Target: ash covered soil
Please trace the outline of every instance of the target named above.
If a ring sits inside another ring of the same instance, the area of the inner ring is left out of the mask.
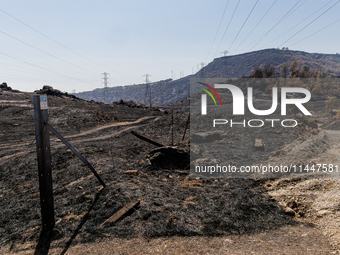
[[[201,236],[199,237],[238,236],[235,240],[243,240],[241,236],[257,235],[274,231],[284,231],[283,236],[292,235],[281,244],[289,251],[289,242],[293,243],[301,253],[295,254],[312,254],[317,250],[322,255],[334,250],[327,239],[308,219],[303,220],[304,214],[287,212],[284,196],[269,195],[277,185],[261,179],[190,179],[189,174],[189,161],[185,155],[183,160],[176,158],[178,154],[172,155],[172,162],[164,161],[164,155],[150,153],[158,148],[135,137],[130,131],[135,131],[167,145],[172,143],[171,133],[172,113],[136,106],[123,103],[110,105],[82,100],[62,94],[57,96],[48,95],[49,115],[49,123],[75,147],[93,166],[107,185],[104,189],[86,166],[58,139],[51,134],[51,156],[56,224],[53,231],[52,248],[67,246],[75,234],[77,238],[72,243],[93,243],[114,238],[122,238],[128,240],[142,238],[149,241],[158,238]],[[0,242],[2,247],[7,247],[10,252],[28,251],[37,245],[41,230],[41,221],[32,97],[32,93],[2,90],[0,96]],[[270,149],[257,154],[251,157],[249,164],[268,159],[285,144],[289,144],[298,138],[307,139],[318,133],[306,124],[293,132],[272,131],[279,135],[279,143],[270,145]],[[175,111],[173,137],[175,149],[189,156],[189,133],[182,143],[182,138],[189,113]],[[107,223],[99,227],[109,217],[134,200],[140,200],[140,206],[114,223]],[[238,131],[231,135],[236,143],[243,141],[244,148],[249,148],[255,138]],[[138,176],[123,174],[128,170],[139,170]],[[242,155],[235,156],[235,164],[242,162]],[[234,246],[235,250],[248,248]],[[302,228],[303,233],[295,229]]]

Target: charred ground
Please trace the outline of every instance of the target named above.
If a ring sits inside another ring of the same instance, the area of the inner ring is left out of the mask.
[[[267,194],[263,181],[254,179],[189,179],[189,169],[184,168],[160,169],[151,165],[148,154],[157,147],[136,138],[130,131],[137,131],[167,145],[171,144],[171,132],[172,114],[160,110],[140,107],[123,103],[110,105],[86,101],[64,95],[48,97],[49,111],[49,121],[94,167],[108,186],[101,191],[100,183],[93,177],[79,181],[84,177],[92,175],[88,168],[58,140],[51,135],[51,152],[56,223],[53,240],[66,240],[77,232],[77,242],[89,242],[109,237],[133,238],[138,237],[150,238],[176,236],[214,236],[230,234],[244,234],[276,229],[283,226],[300,224],[287,214],[281,206]],[[41,229],[40,208],[33,114],[32,93],[25,93],[2,90],[0,96],[1,107],[0,142],[1,153],[0,168],[0,216],[0,243],[12,245],[12,251],[17,251],[22,243],[38,240]],[[189,145],[189,140],[181,142],[187,119],[188,113],[174,112],[174,144],[185,150]],[[132,200],[141,200],[140,208],[113,224],[107,224],[102,228],[98,228],[104,221]],[[236,131],[233,137],[237,140],[244,139],[244,144],[253,144],[253,138]],[[260,154],[268,157],[276,150],[280,148],[282,144],[272,145],[271,149]],[[294,140],[298,134],[289,133],[281,135],[289,142]],[[139,170],[139,176],[122,174],[127,170]],[[242,161],[242,156],[237,156],[235,160]]]

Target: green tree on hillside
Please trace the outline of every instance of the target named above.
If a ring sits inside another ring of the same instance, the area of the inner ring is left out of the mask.
[[[330,118],[332,118],[332,114],[330,109],[323,109],[321,112],[323,116]]]
[[[290,65],[289,70],[292,74],[295,70],[298,64],[297,61],[295,61]]]
[[[326,105],[327,106],[324,108],[329,109],[332,111],[334,109],[336,109],[340,107],[340,100],[335,97],[331,97],[331,98],[325,101]]]
[[[309,72],[310,68],[308,65],[303,65],[301,69],[302,72]]]
[[[267,78],[268,76],[268,69],[267,65],[264,65],[262,69],[263,78]]]
[[[314,73],[309,71],[310,69],[311,68],[307,65],[303,65],[301,69],[301,78],[308,78],[312,76],[313,76]]]
[[[267,72],[267,77],[274,77],[275,75],[275,67],[271,65],[270,65]]]
[[[254,68],[253,77],[258,78],[263,78],[263,74],[261,68],[260,68],[257,66]]]

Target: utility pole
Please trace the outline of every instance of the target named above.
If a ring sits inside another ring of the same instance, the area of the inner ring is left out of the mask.
[[[223,55],[223,56],[227,56],[228,51],[226,50],[220,53],[224,54]]]
[[[184,72],[182,70],[180,73],[180,78],[183,78],[184,76]]]
[[[226,77],[228,77],[227,64],[227,53],[230,53],[226,50],[222,52],[221,52],[225,58],[225,62],[226,72]]]
[[[151,92],[151,88],[149,84],[149,76],[152,76],[148,74],[146,74],[142,76],[145,77],[146,86],[145,95],[145,105],[147,105],[147,99],[149,95],[149,105],[151,109],[152,105],[152,101]]]
[[[148,74],[146,74],[141,77],[146,77],[145,80],[146,84],[150,83],[149,82],[149,76],[152,76]]]
[[[206,63],[202,62],[199,64],[201,65],[200,74],[200,78],[203,78],[203,74],[202,71],[205,64]]]
[[[104,72],[103,74],[102,72],[104,83],[104,103],[108,102],[107,101],[107,96],[108,92],[107,94],[108,90],[107,88],[108,86],[108,77],[109,73]]]

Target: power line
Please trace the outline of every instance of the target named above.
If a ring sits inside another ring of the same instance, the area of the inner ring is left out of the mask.
[[[257,23],[250,31],[243,41],[239,44],[235,50],[236,51],[243,43],[256,28],[263,19],[272,8],[277,1],[278,0],[275,0],[268,10],[266,12],[262,17]]]
[[[0,52],[0,54],[16,60],[30,65],[34,66],[43,70],[51,72],[68,78],[79,81],[93,85],[91,83],[75,78],[70,76],[59,73],[45,68],[28,62],[24,60],[20,59],[16,57],[11,56],[7,54]]]
[[[273,40],[267,44],[263,46],[265,47],[275,41],[283,36],[289,32],[297,26],[295,25],[289,29],[284,33],[277,37]],[[330,1],[322,7],[320,8],[318,8],[318,10],[314,12],[306,18],[300,22],[298,23],[300,24],[305,21],[316,13],[318,12],[325,7],[330,3],[334,0],[332,0]]]
[[[216,32],[215,36],[213,40],[213,42],[211,46],[204,62],[207,62],[208,57],[212,49],[218,34],[220,27],[225,15],[229,2],[229,0],[228,1],[224,9],[224,11],[222,17],[218,26],[218,28]]]
[[[33,75],[37,76],[41,79],[39,80],[46,80],[47,78],[51,79],[51,74],[43,72],[40,71],[42,70],[36,70],[29,68],[21,67],[23,66],[12,65],[8,63],[1,62],[0,64],[0,68],[2,71],[2,75],[11,75],[7,72],[4,71],[7,70],[13,70],[23,75],[26,75],[26,77],[29,77]],[[19,77],[16,73],[13,77]],[[23,77],[25,76],[20,76]],[[26,78],[29,79],[31,78]],[[34,79],[37,80],[39,79]],[[88,79],[87,81],[89,81]]]
[[[236,11],[240,2],[240,0],[238,0],[238,2],[235,8],[231,18],[224,33],[220,42],[214,54],[215,57],[216,55],[216,54],[222,42],[229,27]]]
[[[294,13],[296,11],[308,1],[309,0],[304,0],[303,2],[298,5],[295,9],[288,13],[288,14],[284,19],[288,18],[288,17]]]
[[[289,11],[287,15],[281,19],[283,20],[280,21],[280,23],[290,16],[293,13],[297,10],[302,6],[303,6],[304,3],[308,1],[308,0],[303,1],[305,2],[300,3],[300,5],[299,5],[293,10]],[[250,43],[246,46],[241,49],[243,49],[251,45],[261,38],[262,36],[258,39],[257,39]],[[267,13],[269,11],[268,9]],[[273,3],[274,4],[276,1]]]
[[[248,15],[242,26],[238,32],[236,36],[231,44],[228,50],[229,52],[229,49],[230,49],[237,38],[239,34],[243,28],[248,19],[256,6],[259,0],[257,0],[252,9]]]
[[[37,75],[41,75],[41,73],[42,72],[31,69],[19,66],[13,65],[12,65],[8,63],[1,62],[1,64],[4,66],[1,66],[1,69],[7,69],[11,70],[20,71],[22,73],[24,72],[33,74]]]
[[[97,73],[91,71],[83,68],[77,65],[71,63],[56,56],[43,50],[36,47],[19,39],[0,30],[0,34],[1,33],[9,37],[18,41],[35,49],[46,54],[59,60],[76,67],[83,70],[97,75]]]
[[[8,74],[2,74],[1,76],[3,80],[7,80],[8,83],[7,77],[12,77],[16,79],[14,80],[22,80],[28,82],[26,81],[41,82],[45,79],[41,79],[39,76],[40,79],[34,78],[28,78],[24,76],[22,76],[15,74],[14,75]]]
[[[109,69],[116,73],[126,76],[134,78],[137,78],[132,76],[124,74],[106,67],[99,63],[77,52],[68,47],[43,33],[36,29],[24,22],[15,17],[7,12],[1,9],[0,10],[0,11],[4,13],[10,17],[14,19],[27,27],[38,33],[48,39],[61,46],[66,49],[83,58],[91,62],[107,69]]]
[[[1,69],[3,70],[2,75],[6,75],[7,76],[11,74],[9,74],[4,72],[4,70],[10,70],[19,71],[21,75],[26,73],[27,75],[32,74],[36,76],[39,76],[40,79],[31,79],[26,76],[27,80],[32,80],[36,81],[41,80],[45,80],[48,78],[43,78],[43,76],[45,76],[49,78],[51,78],[51,75],[47,73],[42,73],[41,71],[30,68],[26,68],[22,66],[14,65],[9,64],[8,62],[4,63],[5,62],[0,62]],[[10,75],[14,77],[20,77],[17,75]],[[25,76],[21,76],[23,80],[23,78]],[[87,81],[88,82],[89,82],[88,78]],[[95,82],[94,79],[93,82]],[[8,59],[10,59],[9,57]]]
[[[306,37],[291,45],[289,47],[293,46],[302,41],[312,36],[325,29],[336,23],[340,21],[340,19],[339,19],[334,22],[326,26],[310,35]]]
[[[51,70],[55,70],[56,72],[60,72],[64,74],[66,74],[69,72],[71,72],[70,69],[65,69],[54,66],[46,62],[42,63],[40,63],[36,61],[30,60],[26,60],[22,58],[16,57],[18,59],[22,59],[26,61],[26,63],[30,63],[35,64],[39,66],[44,66],[44,68]],[[20,71],[27,70],[31,71],[32,74],[37,74],[41,75],[42,74],[40,70],[36,70],[36,69],[21,67],[23,66],[13,65],[9,64],[8,60],[12,60],[14,59],[9,57],[5,57],[1,60],[6,60],[6,62],[0,62],[7,66],[10,66],[17,67]],[[80,70],[75,70],[77,71],[72,70],[72,74],[78,73],[82,74],[84,73]],[[91,78],[91,80],[94,82],[98,80],[96,79]],[[91,75],[90,73],[91,77],[93,77],[92,73]],[[85,79],[88,81],[89,81],[89,79]],[[74,77],[76,76],[71,75]]]
[[[290,40],[303,30],[313,23],[315,21],[325,14],[327,12],[337,4],[340,2],[340,0],[337,2],[321,14],[316,18],[309,23],[304,27],[301,29],[296,33],[292,36],[279,46],[279,47],[281,46]]]
[[[250,50],[252,50],[257,44],[263,40],[263,38],[265,38],[278,24],[282,22],[282,21],[295,7],[296,6],[302,1],[300,0],[284,15],[268,32],[265,32],[267,33],[263,35],[260,39]]]

